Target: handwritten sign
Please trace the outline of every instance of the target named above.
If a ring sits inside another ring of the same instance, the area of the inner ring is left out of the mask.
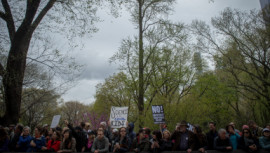
[[[57,126],[59,123],[61,116],[62,115],[55,115],[52,120],[51,124],[51,128],[53,128],[57,127]]]
[[[152,108],[153,117],[154,121],[154,124],[158,124],[165,123],[165,119],[164,110],[162,105],[153,105]]]
[[[127,118],[128,114],[128,107],[116,107],[112,106],[111,109],[110,120],[112,129],[113,128],[117,128],[126,127]]]

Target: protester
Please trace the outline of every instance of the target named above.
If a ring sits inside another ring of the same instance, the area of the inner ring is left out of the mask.
[[[15,134],[14,129],[15,129],[15,125],[14,124],[10,124],[8,127],[8,135],[10,140],[12,140]]]
[[[31,131],[29,127],[27,126],[23,128],[23,131],[20,137],[19,136],[19,140],[16,147],[17,147],[19,152],[26,152],[29,147],[30,147],[30,143],[33,138],[30,136],[30,131]]]
[[[188,126],[186,121],[181,121],[180,125],[179,123],[176,130],[172,135],[172,140],[176,141],[175,142],[173,147],[173,151],[187,151],[189,153],[193,150],[194,150],[195,146],[194,141],[194,134],[190,131],[187,130]]]
[[[207,139],[206,135],[203,134],[202,131],[201,127],[198,125],[194,125],[193,132],[194,130],[194,141],[195,145],[194,150],[198,150],[200,152],[204,153],[207,148]]]
[[[17,145],[18,142],[23,130],[23,125],[21,124],[17,124],[15,128],[14,135],[12,139],[10,139],[9,146],[9,150],[15,152],[19,151]]]
[[[213,150],[214,148],[213,149],[214,143],[214,141],[217,136],[218,136],[218,132],[216,130],[216,124],[213,122],[209,122],[209,132],[206,134],[207,138],[208,145],[207,148],[209,150]]]
[[[104,136],[108,138],[109,142],[110,144],[111,142],[111,138],[112,136],[110,124],[110,121],[108,121],[109,125],[108,123],[108,127],[105,121],[104,121],[100,123],[100,129],[101,127],[104,131]]]
[[[75,130],[72,126],[66,119],[65,122],[65,123],[71,131],[72,132],[72,136],[75,138],[76,142],[76,149],[78,152],[82,152],[86,149],[85,148],[87,141],[87,137],[80,126],[75,127]]]
[[[152,139],[150,140],[151,144],[151,151],[155,153],[158,152],[160,152],[161,149],[160,148],[162,141],[162,133],[158,130],[154,130],[156,131],[153,131],[152,135]]]
[[[0,130],[0,152],[8,152],[9,150],[8,145],[9,141],[9,137],[8,134],[5,129],[1,127]]]
[[[139,152],[146,151],[150,151],[150,142],[149,137],[145,134],[145,130],[144,129],[140,129],[136,137],[133,141],[132,146],[132,151]]]
[[[75,138],[72,137],[72,133],[71,130],[67,129],[63,132],[63,136],[64,135],[60,145],[60,150],[57,152],[60,153],[73,152],[77,152],[76,149],[76,142]]]
[[[109,142],[108,138],[104,136],[104,130],[98,130],[97,135],[97,139],[96,137],[93,143],[93,145],[91,149],[92,153],[105,153],[109,152]]]
[[[222,151],[231,151],[233,149],[232,146],[232,145],[229,138],[226,135],[226,130],[224,129],[220,129],[218,133],[218,137],[215,138],[214,142],[214,146],[213,146],[215,150]]]
[[[239,146],[238,148],[248,152],[253,152],[257,151],[259,147],[258,140],[253,137],[251,132],[248,128],[244,128],[242,131],[242,135],[243,134],[241,138],[239,140]]]
[[[91,152],[91,148],[92,148],[95,137],[95,133],[92,131],[91,131],[86,134],[88,134],[87,138],[88,136],[87,142],[85,148],[85,152]]]
[[[43,128],[39,126],[37,126],[34,131],[35,135],[35,137],[31,140],[29,148],[28,147],[27,152],[37,152],[41,151],[41,148],[46,146],[46,140],[44,136],[42,136],[42,132]]]
[[[130,140],[133,141],[135,139],[136,135],[136,133],[134,131],[134,123],[130,122],[132,123],[128,123],[128,127],[127,134]]]
[[[110,149],[108,150],[113,151],[113,146],[114,146],[116,142],[116,138],[117,140],[119,136],[119,132],[118,129],[113,129],[112,131],[111,144]]]
[[[113,148],[113,152],[118,152],[122,153],[127,152],[130,150],[131,142],[131,141],[127,135],[126,133],[127,129],[125,127],[121,127],[120,130],[120,134],[115,141],[116,142]]]
[[[262,134],[263,132],[263,136],[259,138],[259,142],[261,147],[262,148],[266,150],[269,150],[270,152],[270,129],[266,128],[264,128]]]
[[[248,123],[248,124],[253,136],[257,139],[260,139],[258,138],[262,136],[262,134],[263,128],[258,126],[253,120],[250,120]]]
[[[236,132],[235,131],[234,127],[232,125],[228,125],[227,127],[226,125],[226,130],[229,136],[229,138],[233,148],[233,150],[236,150],[238,146],[238,142],[240,138],[240,135]]]
[[[162,143],[160,147],[160,150],[163,151],[172,151],[173,144],[171,138],[171,134],[168,130],[164,130],[166,131],[163,131],[163,136]]]
[[[247,125],[243,125],[242,128],[242,130],[239,135],[242,136],[243,136],[243,131],[244,129],[248,129],[250,132],[249,126]]]
[[[234,122],[230,122],[229,125],[233,126],[235,132],[239,134],[237,135],[240,135],[240,132],[237,128],[236,130],[235,123]]]
[[[42,151],[51,152],[56,152],[60,150],[61,141],[59,140],[61,140],[61,136],[60,132],[55,132],[57,131],[53,132],[51,139],[48,141],[47,146],[48,147],[42,147]]]

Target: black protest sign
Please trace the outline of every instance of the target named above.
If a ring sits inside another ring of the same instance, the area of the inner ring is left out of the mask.
[[[153,117],[154,121],[154,124],[158,124],[165,123],[165,119],[164,110],[162,105],[153,105],[152,108]]]

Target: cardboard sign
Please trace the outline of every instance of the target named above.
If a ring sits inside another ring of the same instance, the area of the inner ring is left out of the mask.
[[[51,128],[53,128],[57,127],[57,126],[59,123],[61,116],[62,115],[55,115],[52,120],[51,125],[50,129]]]
[[[153,105],[152,108],[153,117],[154,121],[154,124],[158,124],[165,123],[165,119],[164,110],[162,105]]]
[[[111,109],[110,119],[111,127],[113,128],[117,128],[126,127],[127,118],[128,114],[128,107],[116,107],[112,106]]]

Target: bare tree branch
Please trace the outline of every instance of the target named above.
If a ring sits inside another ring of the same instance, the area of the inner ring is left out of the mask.
[[[5,70],[2,64],[0,62],[0,76],[2,76],[3,77]]]
[[[31,31],[33,32],[37,27],[43,18],[47,13],[53,6],[56,1],[57,0],[50,0],[47,4],[42,10],[34,21],[31,27]]]
[[[13,18],[10,7],[7,1],[8,0],[2,0],[2,4],[5,11],[5,13],[1,12],[0,14],[1,18],[3,18],[6,22],[9,34],[10,40],[12,41],[14,37],[15,33],[15,26]]]

